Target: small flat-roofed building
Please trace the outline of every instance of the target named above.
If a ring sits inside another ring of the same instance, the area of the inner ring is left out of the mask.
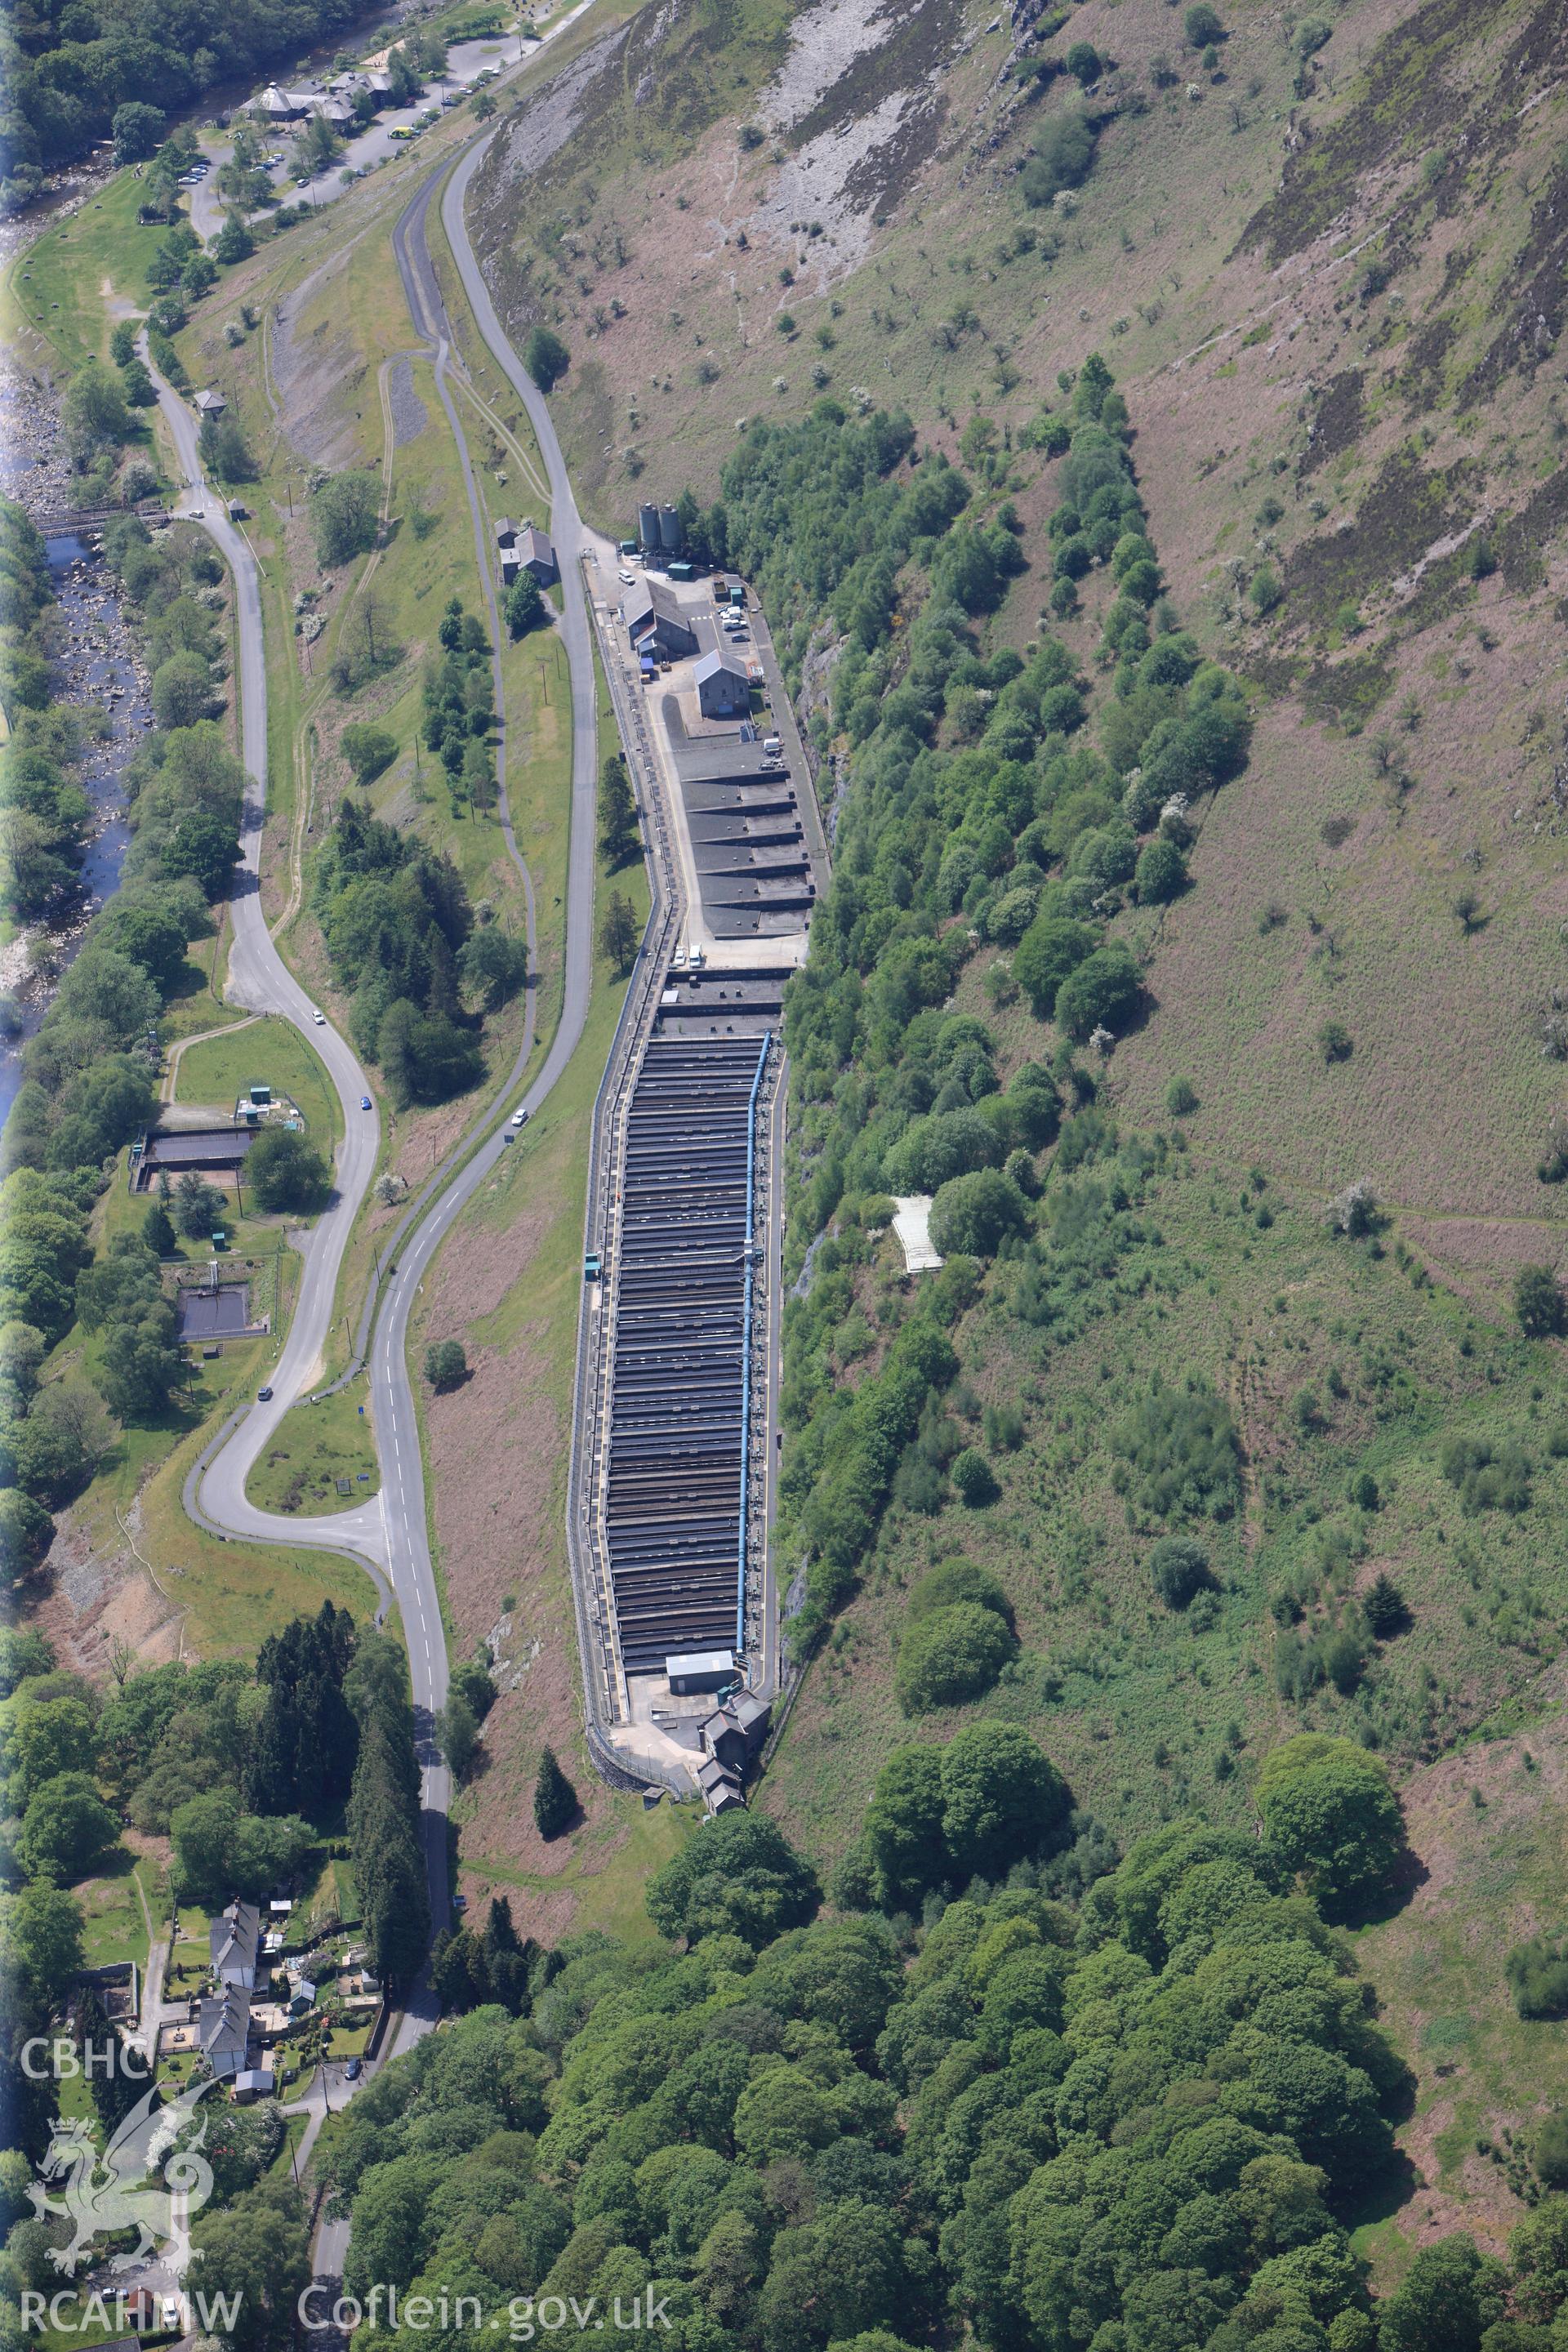
[[[133,1147],[130,1165],[131,1190],[141,1192],[151,1189],[159,1174],[165,1171],[175,1181],[188,1171],[222,1174],[241,1170],[257,1129],[247,1127],[229,1127],[170,1130],[158,1129],[145,1136],[139,1150]]]
[[[504,516],[495,524],[495,533],[501,580],[504,586],[510,586],[517,579],[519,567],[518,525]]]
[[[734,1679],[736,1668],[732,1651],[725,1649],[717,1651],[672,1654],[666,1657],[666,1674],[672,1694],[688,1695],[718,1690]]]
[[[933,1196],[901,1196],[895,1198],[894,1232],[903,1250],[907,1273],[939,1270],[945,1261],[931,1243],[930,1232],[930,1217]]]

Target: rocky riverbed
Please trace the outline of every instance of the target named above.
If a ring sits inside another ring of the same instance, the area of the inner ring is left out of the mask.
[[[94,811],[77,897],[54,923],[22,928],[0,952],[0,990],[10,1005],[0,1043],[0,1121],[8,1112],[21,1078],[21,1048],[36,1029],[95,911],[117,889],[128,839],[122,774],[137,743],[153,724],[147,671],[92,534],[52,538],[46,541],[57,595],[57,700],[81,712],[88,734],[79,776]],[[69,508],[73,493],[58,432],[58,408],[50,392],[14,372],[0,373],[0,487],[35,517]]]

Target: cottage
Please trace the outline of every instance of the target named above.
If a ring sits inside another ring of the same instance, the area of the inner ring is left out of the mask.
[[[750,713],[750,685],[746,665],[731,650],[717,647],[702,655],[696,663],[693,673],[701,715],[712,719],[743,718]]]
[[[530,522],[523,527],[517,539],[517,556],[521,568],[529,572],[541,587],[549,585],[558,578],[558,567],[551,540]]]
[[[698,1768],[697,1778],[699,1789],[710,1805],[717,1793],[726,1790],[739,1794],[739,1784],[733,1773],[716,1759],[709,1758]]]
[[[197,2043],[215,2077],[220,2080],[232,2079],[245,2069],[248,2053],[249,2008],[247,1993],[238,1985],[228,1986],[221,1995],[203,1997],[200,2004]]]
[[[771,1719],[771,1703],[748,1691],[742,1691],[728,1705],[726,1710],[742,1730],[746,1739],[748,1759],[756,1753],[766,1736]]]
[[[684,615],[678,598],[661,582],[645,581],[629,591],[621,608],[631,644],[640,651],[654,650],[670,659],[682,659],[698,653],[697,635]]]
[[[209,387],[197,393],[193,404],[204,420],[215,419],[226,414],[227,404],[224,396],[217,390]]]
[[[240,1987],[248,1991],[255,1988],[260,1934],[259,1912],[255,1905],[236,1901],[209,1924],[210,1965],[221,1987]]]
[[[709,1717],[700,1726],[700,1741],[704,1751],[739,1777],[742,1775],[764,1739],[771,1717],[770,1704],[742,1691]]]
[[[737,1777],[742,1773],[748,1757],[744,1735],[731,1715],[725,1710],[719,1710],[705,1719],[700,1727],[700,1741],[708,1757]]]

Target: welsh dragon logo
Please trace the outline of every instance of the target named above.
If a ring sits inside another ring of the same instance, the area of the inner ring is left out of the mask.
[[[205,2117],[194,2136],[184,2137],[198,2102],[214,2085],[204,2079],[166,2105],[159,2105],[159,2090],[153,2085],[121,2121],[100,2155],[86,2119],[57,2120],[50,2144],[28,2194],[39,2219],[65,2219],[74,2232],[68,2244],[49,2250],[49,2260],[67,2277],[89,2259],[97,2238],[132,2229],[139,2233],[135,2247],[112,2257],[110,2270],[127,2271],[159,2248],[173,2273],[181,2274],[190,2259],[189,2221],[202,2210],[213,2189],[213,2171],[201,2152],[206,2135]]]

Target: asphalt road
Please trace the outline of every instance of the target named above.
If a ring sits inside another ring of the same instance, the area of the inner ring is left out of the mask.
[[[305,1241],[300,1297],[287,1340],[266,1377],[274,1398],[249,1405],[201,1480],[200,1500],[206,1517],[233,1533],[296,1545],[329,1541],[334,1549],[381,1549],[380,1513],[374,1505],[336,1517],[303,1520],[258,1510],[244,1496],[246,1475],[292,1402],[319,1368],[330,1324],[336,1280],[354,1216],[371,1180],[379,1149],[380,1117],[360,1107],[372,1089],[350,1045],[331,1025],[316,1025],[313,1005],[278,952],[267,928],[259,890],[258,868],[268,773],[268,698],[263,624],[258,568],[243,532],[229,520],[222,495],[203,486],[195,414],[154,370],[161,408],[187,483],[179,511],[200,521],[227,560],[236,581],[242,757],[251,785],[244,796],[240,858],[230,903],[234,931],[226,993],[231,1002],[289,1019],[323,1059],[341,1103],[345,1132],[336,1155],[333,1198]]]
[[[450,177],[442,199],[441,216],[467,299],[484,341],[522,402],[543,457],[551,492],[551,531],[560,569],[563,609],[560,625],[570,666],[573,709],[573,785],[565,919],[564,997],[560,1026],[529,1102],[543,1099],[574,1051],[585,1020],[592,984],[596,800],[596,689],[591,629],[579,559],[585,535],[547,402],[528,374],[499,321],[469,241],[462,211],[467,191],[494,133],[493,129],[467,151]],[[448,324],[428,259],[423,208],[409,243],[420,271],[421,297],[449,342]],[[435,175],[421,193],[426,201],[436,184]]]
[[[427,1538],[422,1459],[405,1352],[407,1321],[429,1263],[463,1207],[490,1174],[511,1136],[506,1126],[490,1133],[440,1193],[421,1224],[399,1241],[373,1333],[369,1366],[384,1486],[376,1503],[342,1514],[308,1519],[263,1511],[247,1500],[245,1478],[286,1412],[317,1380],[344,1247],[378,1156],[379,1118],[359,1107],[370,1088],[353,1052],[331,1025],[316,1026],[311,1003],[282,961],[266,929],[257,881],[268,758],[267,684],[259,580],[250,548],[218,498],[202,488],[195,416],[165,383],[159,399],[189,486],[181,510],[200,520],[230,562],[237,584],[243,755],[255,788],[246,798],[228,992],[233,1001],[289,1018],[324,1059],[343,1106],[345,1135],[338,1155],[334,1199],[309,1238],[295,1320],[268,1380],[274,1398],[246,1407],[190,1477],[186,1502],[204,1524],[248,1539],[344,1551],[384,1569],[403,1616],[421,1751],[426,1859],[434,1919],[441,1926],[450,1917],[447,1826],[450,1778],[434,1743],[434,1717],[447,1696],[447,1658]],[[595,689],[588,618],[577,560],[582,528],[548,409],[500,329],[461,221],[462,195],[489,139],[468,151],[448,191],[442,213],[468,294],[493,354],[524,399],[544,455],[552,493],[552,528],[563,577],[563,624],[573,688],[573,785],[567,887],[564,993],[561,1022],[539,1076],[521,1100],[531,1114],[544,1101],[575,1049],[585,1020],[592,985],[596,761]],[[452,338],[427,249],[425,223],[445,165],[421,189],[397,224],[394,247],[416,322],[446,362]],[[394,2048],[401,2051],[433,2021],[434,2005],[423,1988],[412,1998]],[[478,527],[476,546],[489,581],[489,550]]]

